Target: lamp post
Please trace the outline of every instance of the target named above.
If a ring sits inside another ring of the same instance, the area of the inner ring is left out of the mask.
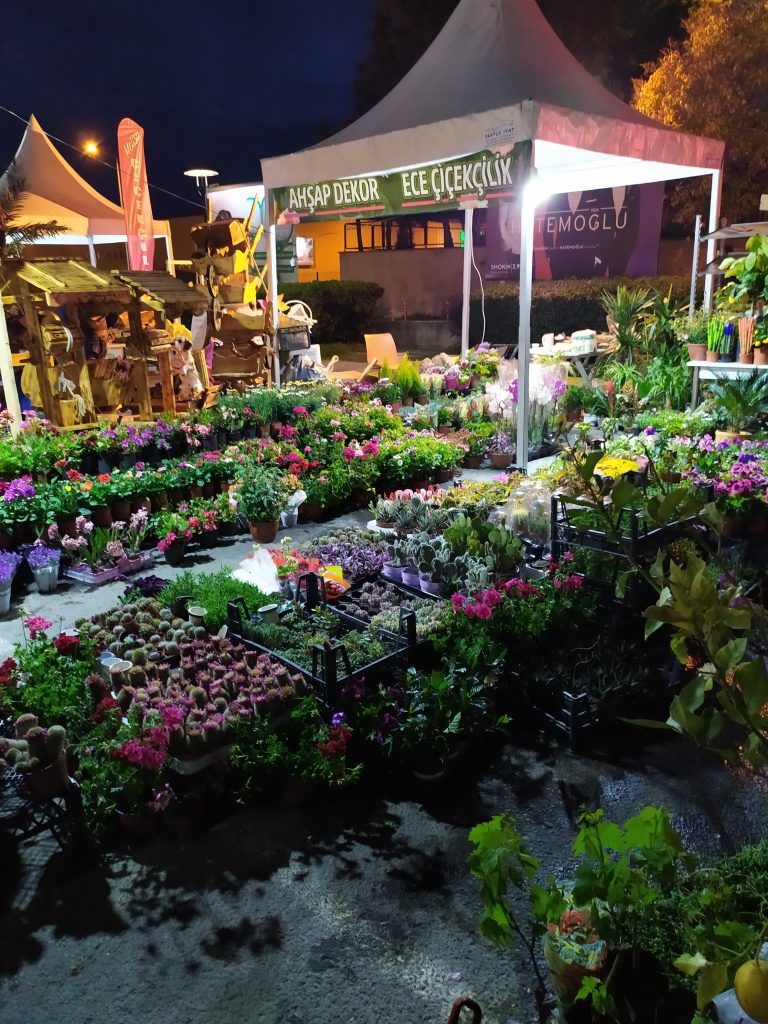
[[[218,177],[218,171],[204,168],[193,168],[184,171],[183,174],[187,177],[194,178],[196,186],[202,198],[205,199],[207,191],[209,179]],[[206,202],[206,218],[208,215],[208,207]]]

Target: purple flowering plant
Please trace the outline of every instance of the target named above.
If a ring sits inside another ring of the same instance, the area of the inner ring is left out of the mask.
[[[19,565],[22,560],[22,556],[15,552],[7,551],[0,551],[0,585],[4,588],[10,585],[14,577]]]

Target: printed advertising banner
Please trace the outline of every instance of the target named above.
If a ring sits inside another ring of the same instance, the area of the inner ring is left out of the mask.
[[[327,218],[369,218],[456,208],[461,202],[477,200],[512,200],[519,197],[520,188],[529,171],[532,144],[528,141],[496,151],[487,150],[473,155],[387,174],[338,179],[276,189],[274,194],[285,220],[297,222]]]
[[[534,276],[535,280],[621,276],[654,276],[657,272],[664,189],[664,182],[556,195],[537,208],[534,247]],[[517,280],[519,276],[520,211],[518,202],[505,202],[488,209],[486,225],[486,255],[485,276],[487,280]]]
[[[118,130],[119,171],[121,186],[121,194],[125,216],[129,269],[136,271],[152,270],[154,259],[154,228],[144,156],[144,131],[134,120],[126,118],[119,123]]]

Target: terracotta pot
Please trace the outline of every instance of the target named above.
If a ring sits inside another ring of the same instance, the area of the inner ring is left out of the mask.
[[[304,502],[299,508],[299,522],[317,522],[322,518],[323,508],[321,504],[314,502]]]
[[[406,396],[408,397],[403,397],[402,402],[402,407],[413,407],[414,403],[414,399],[413,396]]]
[[[186,546],[185,542],[176,541],[164,550],[164,556],[167,564],[174,567],[181,565],[185,556]]]
[[[720,359],[720,353],[718,352],[706,351],[706,361],[712,363],[717,363]]]
[[[258,436],[262,438],[266,438],[270,436],[270,424],[259,424],[257,427],[257,432]]]
[[[688,346],[689,359],[693,361],[701,361],[705,360],[707,352],[706,344],[699,344],[689,343]]]
[[[313,780],[306,780],[299,778],[289,777],[282,780],[281,786],[283,798],[289,803],[295,805],[299,805],[308,803],[315,797],[318,788],[317,783]]]
[[[131,502],[128,500],[120,500],[112,502],[111,509],[113,520],[126,522],[129,520],[131,512]]]
[[[417,405],[423,406],[427,405],[429,401],[428,395],[420,395],[416,396],[414,400]]]
[[[474,469],[479,469],[481,466],[483,461],[482,457],[476,456],[471,456],[467,455],[464,460],[464,464],[467,468]]]
[[[138,815],[117,810],[115,814],[119,829],[129,842],[146,842],[158,834],[160,826],[160,819],[158,815],[149,812],[145,815]]]
[[[401,401],[391,402],[391,410],[393,414],[398,414],[403,404]]]
[[[150,496],[152,511],[155,512],[161,510],[167,509],[169,505],[169,499],[166,491],[159,491]]]
[[[280,431],[282,424],[279,422],[272,422],[270,425],[270,434],[273,439],[278,439]]]
[[[753,363],[754,353],[754,349],[749,349],[747,352],[740,350],[739,355],[739,363],[749,365]]]
[[[273,543],[276,538],[279,527],[279,519],[272,522],[259,522],[249,523],[249,528],[252,538],[257,542],[263,544]]]
[[[442,424],[437,426],[437,432],[442,435],[446,435],[452,433],[452,428],[450,425]]]
[[[500,470],[504,470],[508,468],[512,465],[513,458],[511,454],[492,453],[488,456],[493,468]]]
[[[65,790],[69,784],[69,777],[67,768],[66,755],[62,752],[56,762],[46,767],[30,772],[25,776],[28,787],[39,797],[43,799],[50,799]]]
[[[94,526],[102,528],[108,528],[112,526],[113,518],[111,508],[107,506],[102,506],[91,511],[91,518]]]
[[[754,354],[754,365],[768,365],[768,347],[757,347],[753,350]]]

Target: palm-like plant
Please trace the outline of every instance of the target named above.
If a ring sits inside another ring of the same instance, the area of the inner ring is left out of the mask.
[[[768,376],[757,369],[750,374],[736,379],[717,380],[711,387],[711,393],[716,402],[719,411],[730,428],[735,432],[740,432],[757,421],[768,412]]]
[[[621,354],[631,363],[633,349],[642,349],[644,344],[643,320],[651,304],[651,294],[648,289],[638,288],[628,288],[622,285],[617,288],[615,293],[606,290],[602,293],[601,302],[607,317],[609,329],[614,333],[621,347]]]
[[[31,245],[46,237],[56,236],[65,233],[67,229],[54,220],[41,223],[17,223],[22,213],[25,200],[29,194],[26,188],[26,181],[13,161],[6,170],[4,186],[0,190],[0,262],[7,259],[20,259],[25,246]]]

